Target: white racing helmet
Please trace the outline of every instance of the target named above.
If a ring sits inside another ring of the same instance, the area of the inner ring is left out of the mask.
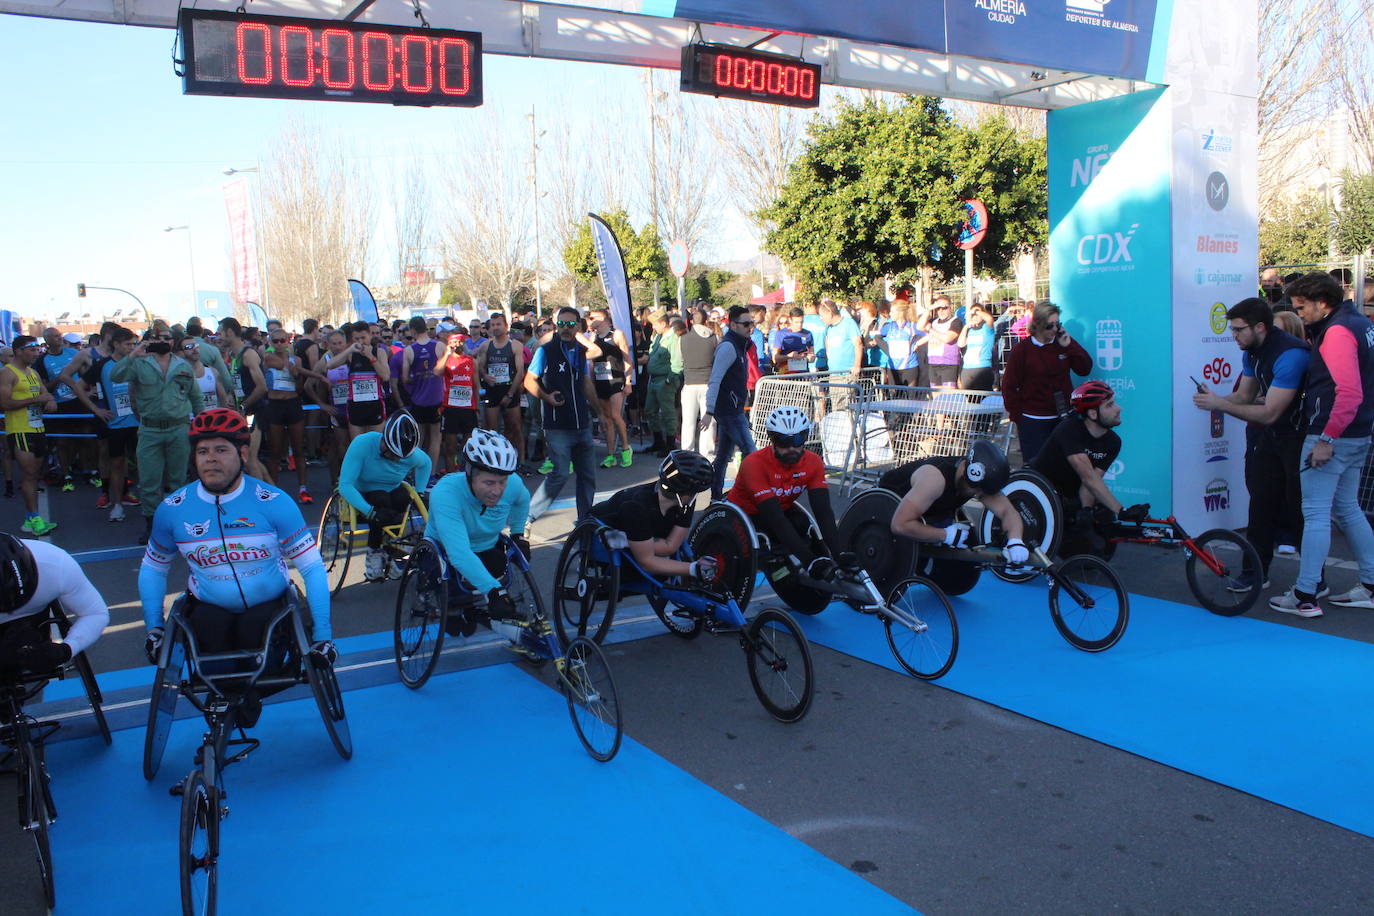
[[[809,436],[812,424],[808,415],[799,407],[787,405],[774,407],[767,417],[765,427],[772,441],[785,445],[803,445]]]
[[[473,431],[464,447],[464,456],[468,461],[470,468],[501,474],[510,474],[516,470],[519,458],[517,451],[511,442],[501,434],[488,430],[479,429]]]

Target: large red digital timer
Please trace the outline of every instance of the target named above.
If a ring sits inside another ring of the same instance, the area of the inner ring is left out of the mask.
[[[379,102],[401,105],[474,107],[482,104],[481,34],[476,32],[257,15],[183,8],[178,22],[184,57],[184,93],[193,94],[316,100]]]
[[[726,45],[698,43],[684,47],[682,51],[681,78],[681,91],[807,108],[818,107],[821,66],[793,57]]]

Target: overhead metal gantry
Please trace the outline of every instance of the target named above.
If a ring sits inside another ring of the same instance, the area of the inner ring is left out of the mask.
[[[678,70],[683,46],[695,39],[799,56],[823,66],[823,83],[849,88],[918,94],[1044,109],[1054,109],[1131,93],[1152,86],[1146,82],[835,38],[799,35],[576,6],[503,0],[450,0],[421,4],[426,20],[435,27],[482,32],[485,53]],[[178,0],[0,0],[0,13],[157,28],[176,28]],[[408,25],[415,23],[415,6],[408,0],[250,0],[252,13]],[[200,0],[196,8],[234,10],[239,0]],[[598,0],[605,6],[617,5],[616,0]]]

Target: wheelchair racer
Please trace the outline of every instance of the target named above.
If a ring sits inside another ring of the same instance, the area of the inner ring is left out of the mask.
[[[43,673],[59,668],[93,644],[100,636],[109,622],[107,603],[86,577],[77,561],[60,548],[44,541],[19,539],[9,534],[0,534],[0,678],[26,672]],[[65,637],[55,641],[50,638],[50,618],[44,611],[56,601],[67,615],[74,616],[73,625]]]
[[[383,527],[398,524],[410,508],[410,497],[403,483],[413,471],[416,490],[426,489],[432,470],[432,462],[424,450],[418,448],[419,426],[408,412],[402,411],[388,417],[382,431],[363,433],[353,439],[343,459],[338,482],[338,492],[368,523],[368,549],[364,570],[367,581],[373,582],[386,579],[388,572],[382,547],[384,536]]]
[[[1009,500],[1001,491],[1010,478],[1010,468],[1005,455],[997,446],[987,440],[976,440],[965,456],[942,456],[920,459],[890,470],[879,479],[879,486],[902,497],[890,524],[892,533],[921,542],[962,549],[971,547],[969,525],[955,520],[957,511],[970,499],[976,498],[999,519],[1007,537],[1003,555],[1011,567],[1025,566],[1029,559],[1029,551],[1022,539],[1023,522]]]
[[[773,546],[781,550],[795,569],[818,581],[832,579],[841,567],[854,568],[857,564],[853,554],[816,555],[808,542],[809,518],[795,506],[797,499],[805,492],[825,546],[838,544],[838,535],[823,464],[819,455],[804,448],[811,429],[810,418],[798,407],[785,405],[774,408],[769,414],[765,424],[770,446],[752,453],[744,458],[726,499],[744,511],[756,527],[768,536]]]
[[[696,495],[710,489],[713,481],[712,463],[695,451],[679,449],[670,452],[660,464],[656,481],[621,490],[607,500],[594,506],[590,515],[602,524],[625,534],[632,557],[643,570],[655,576],[685,576],[708,582],[716,578],[716,559],[711,557],[685,562],[675,558],[691,528]],[[622,569],[622,575],[632,574],[630,569]]]
[[[1075,413],[1060,422],[1030,465],[1051,483],[1060,499],[1067,525],[1060,552],[1064,556],[1080,553],[1103,554],[1105,547],[1104,537],[1112,535],[1115,521],[1139,522],[1148,516],[1149,507],[1140,503],[1125,509],[1106,484],[1104,474],[1120,453],[1122,442],[1114,429],[1121,424],[1121,407],[1115,401],[1113,388],[1099,380],[1090,380],[1075,388],[1069,401]]]
[[[229,408],[214,408],[195,415],[188,430],[199,480],[168,495],[157,508],[137,582],[148,634],[144,648],[150,663],[157,665],[164,635],[163,601],[172,560],[180,553],[188,563],[188,592],[177,601],[201,651],[210,654],[261,649],[267,626],[286,601],[293,600],[293,588],[285,563],[290,560],[303,579],[314,627],[310,652],[331,665],[338,659],[331,630],[329,585],[311,527],[307,526],[295,501],[282,490],[243,473],[251,434],[242,415]],[[249,727],[256,719],[256,713],[248,712],[242,724]]]
[[[519,455],[512,443],[498,432],[479,429],[473,431],[462,450],[468,466],[465,472],[446,474],[431,491],[427,534],[439,542],[448,561],[477,594],[484,597],[489,619],[519,619],[521,615],[501,582],[507,567],[507,555],[500,536],[508,528],[512,539],[528,560],[531,546],[522,535],[528,518],[531,495],[522,480],[513,474],[519,464]],[[445,628],[450,635],[473,635],[477,620],[451,614]]]

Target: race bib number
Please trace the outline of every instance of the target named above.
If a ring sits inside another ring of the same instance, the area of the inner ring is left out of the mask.
[[[219,406],[218,399],[216,391],[202,391],[203,409],[211,409]]]
[[[133,414],[130,392],[126,386],[120,386],[114,390],[113,405],[114,411],[118,417],[124,417]]]
[[[448,406],[457,407],[470,407],[472,402],[472,386],[453,385],[449,387]]]
[[[893,363],[899,365],[907,360],[911,352],[910,340],[888,340],[888,347],[889,356]]]
[[[43,417],[43,410],[41,405],[28,405],[27,409],[29,425],[38,430],[44,430]]]
[[[378,391],[378,380],[374,377],[369,378],[355,378],[351,380],[352,392],[352,398],[353,402],[374,401],[379,400]]]
[[[349,387],[348,382],[336,382],[331,385],[331,398],[333,405],[338,406],[348,403]]]
[[[241,375],[235,374],[234,379],[234,394],[237,399],[242,400],[245,394]]]
[[[787,362],[788,371],[794,373],[805,373],[808,369],[808,360],[803,356],[790,356]]]
[[[594,379],[598,381],[610,381],[613,377],[612,368],[609,362],[599,362],[593,364],[594,375]]]
[[[279,391],[295,391],[295,383],[288,369],[283,369],[279,370],[271,370],[273,373],[273,389]]]
[[[497,363],[488,366],[488,373],[495,384],[504,384],[510,382],[510,365],[506,363]]]

